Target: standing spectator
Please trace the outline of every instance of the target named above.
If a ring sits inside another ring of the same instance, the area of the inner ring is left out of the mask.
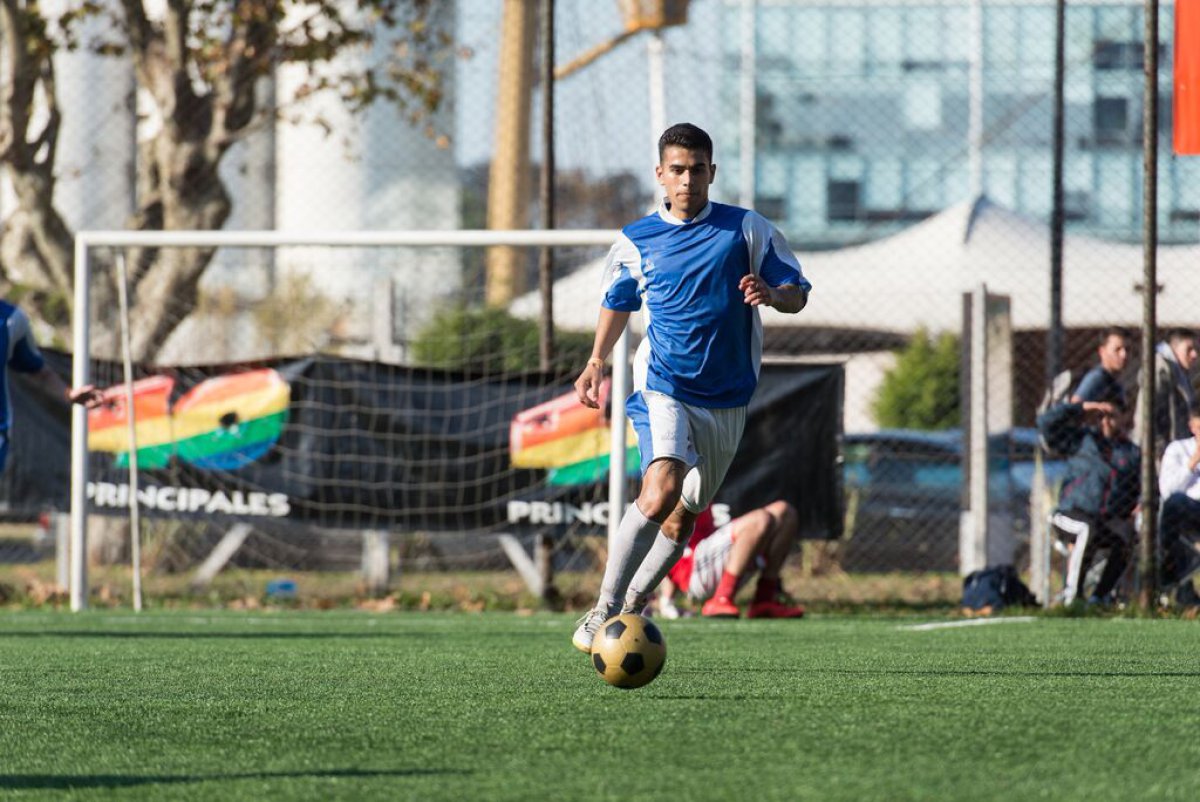
[[[1164,340],[1157,345],[1154,353],[1155,396],[1153,416],[1155,455],[1161,457],[1170,442],[1189,438],[1189,411],[1196,399],[1190,372],[1197,359],[1196,335],[1194,331],[1176,328],[1168,331]],[[1140,442],[1140,428],[1142,420],[1140,408],[1143,395],[1139,394],[1138,403],[1139,412],[1135,417],[1135,441]]]
[[[30,374],[51,394],[71,402],[94,406],[101,401],[101,393],[90,385],[73,390],[68,388],[61,378],[46,364],[33,336],[29,319],[21,309],[8,301],[0,300],[0,346],[3,350],[6,365],[0,372],[0,473],[7,463],[9,439],[8,435],[13,424],[8,369]]]
[[[1100,334],[1098,348],[1099,364],[1086,373],[1073,393],[1070,400],[1075,403],[1086,402],[1105,402],[1118,404],[1123,410],[1126,406],[1126,392],[1119,378],[1127,363],[1130,337],[1129,331],[1123,327],[1113,326],[1105,329]]]
[[[1056,452],[1069,455],[1057,509],[1052,519],[1056,533],[1072,546],[1062,599],[1065,604],[1071,604],[1080,594],[1082,582],[1100,550],[1108,548],[1109,554],[1103,571],[1088,603],[1107,603],[1129,560],[1134,531],[1132,517],[1139,500],[1140,476],[1140,450],[1126,435],[1128,414],[1119,404],[1095,401],[1073,402],[1068,401],[1053,406],[1037,419],[1043,436]]]
[[[1162,561],[1162,581],[1165,588],[1174,590],[1176,603],[1189,606],[1200,605],[1200,598],[1191,582],[1191,575],[1200,565],[1200,555],[1195,546],[1200,537],[1200,403],[1193,402],[1188,411],[1187,422],[1191,436],[1175,440],[1167,446],[1160,466],[1159,486],[1162,503],[1160,530]]]

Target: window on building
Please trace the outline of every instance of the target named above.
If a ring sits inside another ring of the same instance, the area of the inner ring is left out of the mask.
[[[1096,142],[1100,144],[1127,144],[1131,143],[1129,112],[1129,103],[1126,98],[1098,97],[1093,104],[1093,129]]]
[[[861,190],[859,181],[829,180],[827,184],[827,219],[832,222],[849,222],[858,220],[860,216],[860,198]]]
[[[784,130],[775,96],[769,92],[759,91],[757,95],[757,108],[756,135],[758,144],[764,147],[777,147],[783,144],[783,136]]]
[[[1082,221],[1089,218],[1090,193],[1082,191],[1064,191],[1063,196],[1063,216],[1066,221]]]
[[[776,196],[768,196],[758,195],[755,200],[755,210],[764,217],[770,220],[777,221],[782,221],[786,216],[786,204],[784,198]]]
[[[1098,70],[1136,70],[1140,71],[1143,67],[1144,53],[1144,43],[1135,41],[1122,41],[1100,40],[1095,43],[1093,51],[1093,65]]]

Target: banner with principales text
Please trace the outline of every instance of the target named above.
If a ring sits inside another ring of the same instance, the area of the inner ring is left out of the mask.
[[[608,422],[603,410],[587,410],[572,399],[570,380],[538,374],[476,375],[319,356],[246,365],[219,365],[138,370],[132,386],[107,387],[104,405],[89,412],[89,497],[92,513],[124,515],[129,505],[129,473],[135,442],[140,508],[146,516],[288,522],[338,529],[386,529],[401,532],[603,532],[607,519]],[[806,537],[833,537],[841,533],[841,488],[837,457],[843,371],[840,365],[766,366],[750,409],[744,441],[718,500],[732,515],[781,497],[792,501],[801,512]],[[14,418],[8,467],[0,482],[0,501],[16,514],[68,507],[69,413],[66,403],[43,397],[36,384],[13,373]],[[49,364],[65,376],[70,362],[65,355],[47,352]],[[637,455],[634,447],[629,454],[631,499],[636,490]],[[134,424],[131,440],[128,397],[131,388]]]
[[[1180,155],[1200,155],[1200,0],[1177,0],[1175,8],[1174,89],[1174,152]]]

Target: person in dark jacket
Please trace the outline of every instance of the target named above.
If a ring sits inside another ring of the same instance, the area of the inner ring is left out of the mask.
[[[1196,333],[1190,330],[1177,328],[1168,331],[1164,340],[1156,346],[1154,357],[1154,371],[1155,401],[1152,416],[1156,458],[1161,459],[1168,445],[1174,441],[1190,438],[1192,434],[1189,427],[1189,409],[1197,400],[1190,373],[1198,358]],[[1139,390],[1134,419],[1133,440],[1141,442],[1140,431],[1141,415],[1138,409],[1144,401],[1144,394]]]
[[[1069,455],[1058,504],[1052,522],[1057,535],[1072,545],[1062,599],[1065,604],[1071,604],[1079,594],[1082,581],[1100,551],[1107,548],[1109,555],[1100,579],[1088,601],[1106,603],[1129,561],[1134,534],[1133,515],[1139,503],[1140,477],[1140,450],[1128,437],[1128,414],[1123,404],[1105,401],[1061,402],[1038,417],[1038,426],[1047,442],[1058,452]]]

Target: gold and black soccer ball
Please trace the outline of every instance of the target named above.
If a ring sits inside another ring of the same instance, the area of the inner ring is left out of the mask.
[[[656,625],[643,616],[632,614],[622,614],[609,619],[602,624],[594,639],[591,654],[593,665],[601,677],[609,684],[621,688],[630,689],[644,686],[656,678],[664,666],[666,655],[665,639]]]

